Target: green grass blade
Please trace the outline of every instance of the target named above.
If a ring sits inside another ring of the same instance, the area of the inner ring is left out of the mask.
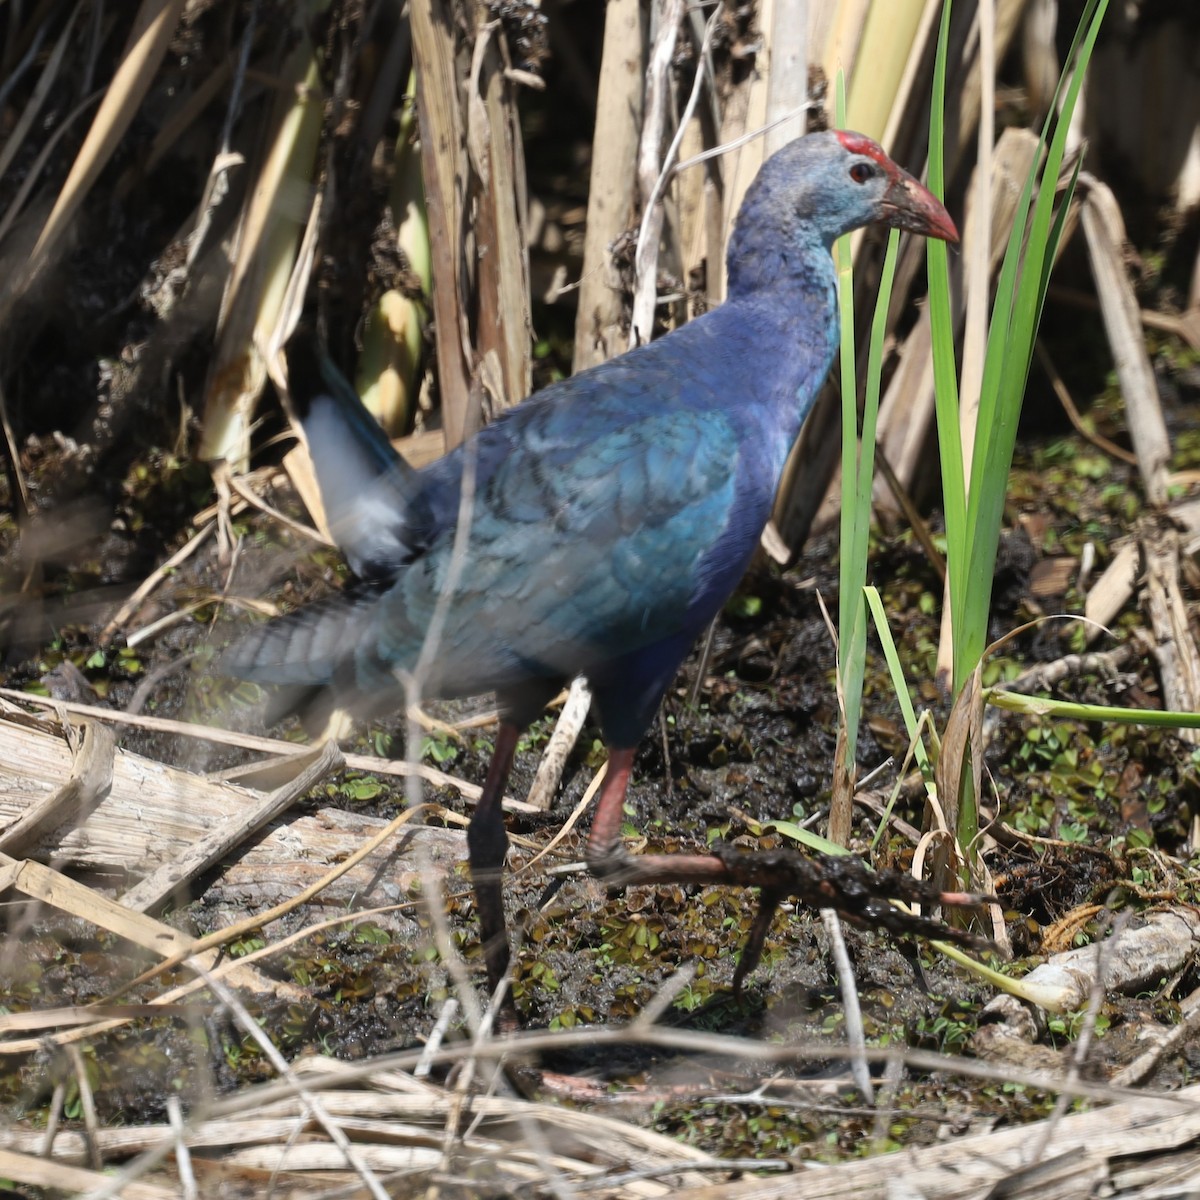
[[[999,688],[990,688],[984,690],[984,702],[1007,711],[1028,715],[1045,715],[1058,718],[1094,722],[1109,722],[1117,724],[1130,724],[1173,729],[1200,728],[1200,713],[1157,710],[1133,709],[1076,703],[1026,695]]]
[[[847,849],[791,821],[780,820],[764,822],[756,832],[753,822],[748,825],[752,833],[776,832],[815,851],[830,855],[840,856],[849,853]]]
[[[843,500],[840,572],[841,666],[843,695],[847,711],[848,761],[852,762],[856,746],[865,670],[867,621],[863,592],[867,575],[877,423],[881,391],[887,317],[898,258],[899,232],[891,231],[873,318],[867,368],[861,443],[854,446],[855,453],[843,456]],[[844,420],[847,400],[843,395]]]
[[[919,723],[911,699],[908,686],[878,589],[873,586],[864,587],[865,598],[871,612],[891,678],[893,689],[901,710],[909,740],[914,745],[914,756],[924,773],[929,769],[928,755],[919,737]]]
[[[877,422],[881,395],[887,318],[898,260],[899,231],[893,229],[890,233],[881,276],[870,339],[865,390],[861,451],[854,508],[856,517],[856,551],[861,547],[862,559],[865,567],[873,485]]]
[[[849,549],[853,546],[856,521],[854,502],[857,493],[858,427],[854,308],[851,238],[848,234],[836,240],[834,252],[838,281],[840,329],[840,370],[842,429],[842,498],[840,528],[841,541],[839,615],[839,637],[845,639],[850,632],[854,608],[854,561]],[[835,118],[838,128],[844,127],[846,116],[845,74],[839,69],[835,83]]]
[[[932,355],[944,510],[947,532],[952,622],[957,627],[967,561],[967,545],[970,534],[966,521],[966,497],[964,467],[959,426],[959,403],[946,243],[934,238],[926,242],[929,285],[929,306],[932,331]],[[946,64],[952,0],[944,0],[935,63],[931,103],[928,186],[939,199],[944,198],[944,119]]]
[[[1071,177],[1064,189],[1048,238],[1047,253],[1043,264],[1031,334],[1028,344],[1023,387],[1027,385],[1036,343],[1036,338],[1049,286],[1049,281],[1055,264],[1082,166],[1082,156],[1078,156]]]
[[[955,686],[960,688],[979,661],[985,647],[994,567],[1018,422],[1050,272],[1063,226],[1063,209],[1055,214],[1055,187],[1062,164],[1070,121],[1108,0],[1089,0],[1077,38],[1077,53],[1056,120],[1048,119],[1039,148],[1053,127],[1043,167],[1037,158],[1023,187],[996,292],[986,351],[967,509],[967,524],[971,534],[964,595],[954,614],[962,613],[962,626],[955,630]],[[1032,195],[1040,177],[1036,203]]]
[[[861,477],[868,469],[860,466],[853,281],[851,236],[845,235],[835,243],[835,260],[838,277],[842,427],[842,499],[840,521],[839,602],[839,674],[845,707],[846,763],[854,764],[861,713],[861,701],[865,662],[866,628],[861,592],[866,573],[867,541],[865,532],[869,527],[870,483],[867,479],[867,511],[860,511]],[[837,126],[844,127],[846,119],[845,75],[839,70],[835,84],[835,118]]]
[[[1040,144],[1034,167],[1024,184],[1018,200],[997,287],[987,339],[981,384],[970,488],[964,522],[970,533],[959,572],[952,580],[962,589],[955,606],[953,685],[955,693],[961,690],[977,665],[985,647],[993,579],[993,567],[999,539],[999,525],[980,530],[980,507],[986,499],[988,511],[1001,512],[1007,489],[1007,466],[999,479],[989,456],[989,439],[997,425],[997,409],[1004,379],[1005,358],[1010,346],[1013,303],[1019,282],[1022,247],[1040,154]]]

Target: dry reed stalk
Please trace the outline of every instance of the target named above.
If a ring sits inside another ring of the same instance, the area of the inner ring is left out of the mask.
[[[421,101],[418,107],[434,283],[433,298],[443,421],[447,449],[453,448],[475,431],[485,418],[524,398],[530,389],[532,353],[524,155],[516,111],[515,86],[505,44],[484,3],[471,6],[472,38],[468,76],[460,79],[459,63],[469,47],[460,47],[453,7],[442,1],[412,9],[413,50]],[[476,329],[477,341],[472,345],[470,330]]]
[[[82,1196],[90,1196],[109,1182],[109,1176],[100,1172],[63,1164],[38,1156],[0,1149],[0,1175],[17,1183]],[[178,1192],[175,1187],[141,1182],[130,1182],[121,1194],[129,1200],[177,1200]]]
[[[16,857],[24,856],[41,841],[54,841],[57,831],[69,832],[81,826],[111,792],[116,741],[112,730],[94,722],[84,722],[70,747],[72,756],[70,775],[65,784],[30,804],[21,815],[0,833],[0,853]]]
[[[894,117],[901,86],[914,55],[919,59],[918,33],[929,28],[928,11],[941,8],[939,0],[890,0],[883,4],[877,2],[870,5],[860,34],[855,61],[861,66],[848,72],[847,124],[851,128],[879,140]]]
[[[92,125],[33,250],[27,269],[30,277],[53,251],[130,124],[155,78],[157,69],[166,53],[184,6],[184,0],[143,0],[134,20],[121,61],[107,90]]]
[[[1107,336],[1126,408],[1126,424],[1133,443],[1147,501],[1154,507],[1162,507],[1167,501],[1167,474],[1172,451],[1154,373],[1144,341],[1136,296],[1124,264],[1125,229],[1118,204],[1110,188],[1085,174],[1080,181],[1086,183],[1082,213],[1083,227]]]
[[[388,202],[396,232],[396,245],[421,288],[421,296],[415,298],[394,287],[380,297],[366,317],[356,375],[356,389],[365,405],[391,438],[401,436],[411,424],[417,408],[420,387],[423,334],[427,321],[427,303],[432,285],[430,249],[419,145],[412,142],[416,127],[413,95],[405,98],[392,160],[392,178]],[[410,78],[409,91],[415,91],[415,74]]]
[[[624,347],[620,325],[623,307],[620,281],[612,262],[611,245],[632,225],[636,156],[644,102],[643,65],[646,52],[646,31],[640,0],[610,0],[605,9],[605,27],[589,188],[582,274],[580,278],[573,367],[576,372],[603,361]]]
[[[897,1192],[897,1162],[887,1154],[782,1180],[756,1179],[711,1187],[696,1194],[695,1200],[788,1200],[801,1195],[807,1200],[883,1200],[899,1195],[920,1196],[930,1200],[959,1200],[964,1197],[1006,1196],[1016,1200],[1087,1200],[1114,1182],[1120,1165],[1129,1173],[1131,1158],[1138,1161],[1142,1181],[1157,1181],[1165,1190],[1123,1191],[1126,1196],[1171,1195],[1176,1171],[1167,1152],[1180,1151],[1200,1132],[1200,1117],[1195,1109],[1183,1115],[1173,1108],[1152,1113],[1135,1100],[1096,1111],[1071,1115],[1059,1122],[1051,1163],[1031,1170],[1027,1157],[1030,1145],[1046,1122],[973,1135],[905,1152],[902,1174],[904,1192]],[[1186,1088],[1186,1096],[1194,1105],[1200,1098],[1200,1088]]]
[[[772,123],[788,114],[795,114],[769,130],[764,137],[764,155],[769,156],[796,138],[804,135],[807,124],[805,106],[808,99],[808,65],[811,57],[809,37],[811,0],[773,0],[771,52],[767,75],[766,122]]]
[[[629,337],[629,349],[648,342],[652,339],[657,298],[657,266],[663,222],[663,182],[673,163],[663,160],[663,144],[667,123],[668,103],[672,97],[670,73],[679,26],[684,14],[684,0],[659,0],[655,12],[656,28],[651,47],[645,78],[645,109],[638,149],[636,172],[642,216],[634,257],[634,289]]]
[[[821,63],[825,77],[832,82],[840,69],[848,81],[854,78],[857,66],[859,45],[868,22],[873,5],[878,0],[837,0],[832,17],[827,18],[828,26],[821,53]]]
[[[6,688],[0,688],[0,698],[69,714],[181,736],[228,746],[291,757],[308,752],[307,748],[288,741],[138,714],[124,713],[98,706],[55,700]],[[455,788],[468,802],[476,802],[482,792],[479,786],[423,764],[413,764],[384,759],[368,755],[350,754],[345,756],[347,767],[393,776],[416,775],[435,787],[448,786]],[[503,804],[511,811],[532,812],[528,805],[506,798]],[[11,720],[25,717],[6,705],[1,711]],[[156,763],[154,767],[169,771],[175,770]],[[0,806],[7,798],[0,791]],[[4,730],[6,722],[0,720],[0,731]]]
[[[344,761],[335,743],[325,742],[306,755],[299,757],[291,764],[292,776],[259,801],[240,810],[234,820],[225,822],[193,842],[181,853],[149,874],[122,895],[122,904],[138,911],[149,911],[163,904],[265,825],[279,816],[299,800],[328,775],[342,768]]]
[[[526,398],[532,386],[532,322],[527,235],[528,221],[525,161],[516,100],[517,84],[513,81],[506,40],[494,28],[489,6],[479,1],[475,6],[475,46],[469,85],[466,128],[468,157],[473,167],[472,196],[475,218],[478,353],[483,361],[482,379],[491,402],[486,415],[492,416]]]
[[[678,174],[675,181],[677,201],[676,213],[680,262],[680,274],[685,286],[690,289],[692,281],[700,268],[715,260],[708,248],[710,183],[708,172],[699,170],[688,170]],[[683,161],[704,151],[704,117],[694,116],[686,125],[680,147],[680,156]],[[713,273],[705,269],[706,277]]]
[[[1154,635],[1153,651],[1159,667],[1165,706],[1171,710],[1185,712],[1200,711],[1200,657],[1180,579],[1180,534],[1176,529],[1156,529],[1145,523],[1140,539],[1145,576],[1144,598],[1150,626]],[[1174,731],[1176,738],[1194,745],[1200,744],[1200,730],[1181,728]]]
[[[539,764],[535,778],[526,801],[535,809],[548,810],[551,806],[567,761],[584,726],[590,709],[591,694],[586,682],[580,677],[572,682],[568,696]]]
[[[296,197],[305,195],[311,183],[317,159],[323,111],[318,57],[303,30],[304,8],[296,11],[298,41],[280,68],[283,87],[271,114],[269,142],[259,163],[241,215],[232,264],[223,299],[216,352],[206,391],[200,458],[210,462],[225,461],[233,472],[242,473],[248,467],[252,416],[268,376],[264,349],[281,340],[278,331],[289,302],[290,286],[310,206],[297,210]]]
[[[429,4],[416,4],[410,11],[418,95],[417,105],[434,286],[432,301],[445,446],[448,450],[463,440],[471,401],[470,349],[466,339],[467,318],[462,306],[463,249],[462,245],[464,196],[460,182],[464,174],[464,135],[458,97],[453,16],[446,0],[434,0]]]

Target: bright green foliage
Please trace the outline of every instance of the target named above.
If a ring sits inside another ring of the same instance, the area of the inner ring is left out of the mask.
[[[854,764],[864,679],[867,623],[863,589],[866,583],[877,421],[881,388],[886,322],[898,256],[899,230],[891,230],[872,324],[861,432],[858,421],[851,246],[850,234],[840,238],[834,247],[839,279],[841,392],[842,398],[842,502],[839,596],[839,668],[845,708],[848,764]],[[840,128],[845,122],[845,79],[839,71],[837,79],[837,122]]]
[[[953,634],[953,685],[957,694],[978,664],[984,651],[996,553],[1018,421],[1045,296],[1079,170],[1078,162],[1056,206],[1055,187],[1063,163],[1069,126],[1108,0],[1088,0],[1068,60],[1070,73],[1062,81],[1039,145],[1046,150],[1044,162],[1039,154],[1019,200],[998,284],[988,334],[969,486],[964,474],[946,246],[931,239],[927,245],[937,414],[947,535]],[[943,8],[931,108],[929,187],[940,198],[944,191],[943,165],[945,72],[951,0]]]

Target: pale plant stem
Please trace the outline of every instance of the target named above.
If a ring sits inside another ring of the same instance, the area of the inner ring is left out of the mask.
[[[656,202],[657,181],[661,178],[660,147],[666,123],[670,65],[678,29],[684,10],[684,0],[659,0],[657,11],[658,28],[655,36],[647,69],[646,106],[638,155],[637,174],[643,209],[642,225],[635,253],[636,282],[630,330],[630,349],[651,340],[656,299],[658,245],[663,219],[662,206]]]
[[[842,996],[850,1069],[856,1085],[870,1105],[874,1100],[874,1091],[865,1052],[865,1036],[855,977],[841,929],[841,923],[835,909],[821,909],[821,917],[828,937]]]

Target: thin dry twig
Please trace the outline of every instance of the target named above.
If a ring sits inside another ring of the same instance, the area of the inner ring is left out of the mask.
[[[696,975],[696,965],[692,962],[685,962],[680,968],[664,979],[656,991],[643,1006],[633,1023],[635,1026],[655,1024],[667,1011],[675,1000],[692,982]]]
[[[49,1105],[45,1131],[39,1153],[40,1157],[49,1158],[53,1149],[55,1139],[62,1118],[66,1092],[66,1083],[63,1079],[55,1085]]]
[[[1148,1049],[1112,1076],[1111,1082],[1118,1086],[1133,1086],[1144,1082],[1164,1059],[1174,1054],[1191,1041],[1200,1028],[1200,989],[1196,989],[1179,1004],[1183,1019],[1171,1028]]]
[[[67,1050],[79,1095],[80,1106],[83,1118],[90,1165],[95,1170],[101,1169],[102,1165],[96,1139],[98,1124],[94,1095],[82,1055],[77,1045],[70,1045]]]
[[[205,985],[203,978],[197,978],[144,1004],[132,1005],[112,1005],[106,1001],[95,1005],[96,1017],[83,1019],[90,1009],[54,1010],[48,1014],[47,1023],[35,1027],[43,1029],[52,1023],[79,1027],[39,1040],[30,1039],[0,1043],[0,1055],[28,1054],[50,1046],[68,1045],[79,1040],[91,1041],[145,1016],[186,1014],[195,1010],[195,1006],[176,1003],[185,997],[203,989]],[[345,913],[304,927],[283,938],[235,959],[226,959],[214,972],[221,978],[236,974],[236,970],[277,954],[311,937],[343,925],[352,925],[391,913],[412,910],[416,902],[406,902]],[[0,1018],[0,1029],[21,1030],[29,1021],[17,1022],[10,1018]],[[60,1014],[63,1018],[55,1023],[50,1018]]]
[[[334,545],[333,541],[317,530],[291,517],[272,506],[252,489],[244,479],[235,474],[230,474],[229,481],[231,489],[249,504],[294,532],[320,545],[329,546]]]
[[[98,643],[103,647],[113,636],[133,615],[141,604],[170,573],[188,559],[216,529],[216,521],[210,521],[202,526],[180,549],[152,572],[108,621],[98,635]]]
[[[602,783],[607,771],[607,761],[599,768],[570,815],[561,825],[548,844],[522,867],[522,871],[531,870],[536,863],[553,852],[556,848],[569,834],[582,815],[586,812]],[[583,864],[573,864],[553,873],[572,873],[577,869],[583,869]]]
[[[766,135],[772,130],[810,110],[813,106],[811,101],[807,101],[801,105],[738,136],[680,162],[675,168],[677,172],[686,170],[717,157],[730,153],[753,141]]]
[[[167,1107],[168,1121],[174,1136],[174,1152],[184,1200],[198,1200],[199,1194],[190,1153],[186,1140],[186,1127],[178,1096],[171,1095],[167,1099]]]
[[[0,220],[0,242],[1,244],[24,209],[45,167],[51,160],[60,142],[73,128],[76,121],[104,96],[104,91],[95,91],[85,97],[66,115],[48,138],[26,173]]]
[[[347,1138],[341,1126],[328,1112],[306,1084],[293,1070],[258,1023],[245,1008],[235,993],[225,986],[217,976],[200,968],[204,982],[229,1010],[243,1031],[255,1041],[264,1056],[339,1150],[376,1200],[388,1200],[388,1194],[355,1146]],[[103,1200],[107,1197],[119,1195],[126,1184],[137,1177],[146,1166],[143,1156],[126,1166],[113,1177],[111,1186],[94,1194],[93,1200]],[[174,1144],[169,1138],[165,1144],[168,1151]]]
[[[606,1174],[604,1178],[573,1184],[573,1191],[588,1192],[606,1188],[624,1187],[629,1184],[675,1176],[687,1171],[742,1172],[762,1172],[775,1171],[786,1173],[792,1170],[791,1161],[780,1159],[740,1159],[713,1158],[701,1161],[690,1161],[685,1164],[667,1164],[618,1173]]]
[[[404,687],[408,715],[420,708],[424,684],[437,657],[444,629],[467,562],[467,554],[474,513],[477,443],[468,442],[464,451],[457,520],[451,553],[444,579],[428,624],[417,661],[411,671],[398,668],[395,674]],[[476,1032],[483,1028],[487,1015],[481,1012],[463,960],[451,938],[445,905],[438,902],[440,882],[424,847],[417,847],[417,863],[435,943],[442,961],[454,982],[469,1027]],[[419,810],[423,802],[421,776],[415,770],[407,776],[405,787],[409,809]],[[420,743],[416,724],[410,714],[407,721],[407,749],[410,766],[417,766],[415,759]]]
[[[166,54],[184,5],[184,0],[144,0],[135,17],[125,53],[102,100],[94,121],[41,232],[26,268],[27,277],[31,277],[57,244],[132,121],[144,97],[156,78],[157,68]]]
[[[829,941],[841,992],[850,1067],[856,1085],[868,1103],[874,1104],[874,1091],[865,1054],[865,1036],[855,977],[841,929],[841,923],[834,909],[822,909],[820,913]]]
[[[213,215],[228,192],[228,174],[233,165],[242,165],[245,160],[231,151],[234,123],[241,110],[243,88],[258,17],[258,0],[252,0],[233,71],[232,81],[218,148],[208,174],[197,212],[195,224],[188,238],[186,265],[190,271],[206,241]],[[151,162],[166,149],[157,141],[151,150]],[[219,80],[222,74],[230,69],[230,64],[223,62],[221,71],[215,72]]]
[[[434,1066],[450,1065],[473,1055],[500,1058],[512,1054],[531,1055],[588,1048],[602,1054],[605,1046],[641,1045],[695,1055],[708,1055],[766,1063],[809,1062],[848,1057],[849,1049],[823,1041],[809,1045],[757,1041],[752,1039],[656,1025],[644,1028],[587,1027],[566,1031],[529,1031],[503,1036],[481,1045],[448,1044],[431,1057]],[[984,1062],[976,1059],[917,1049],[907,1049],[903,1060],[910,1070],[936,1072],[1001,1083],[1018,1083],[1032,1089],[1056,1093],[1062,1090],[1079,1097],[1191,1113],[1196,1101],[1172,1092],[1120,1087],[1079,1078],[1067,1087],[1065,1074]],[[425,1053],[422,1049],[378,1057],[367,1064],[341,1064],[336,1079],[331,1078],[326,1086],[374,1077],[383,1070],[411,1070]],[[215,1117],[235,1116],[291,1095],[290,1089],[277,1085],[264,1085],[215,1103],[209,1115]],[[866,1046],[864,1054],[868,1062],[888,1062],[895,1051],[891,1048]]]
[[[1058,372],[1042,340],[1035,341],[1035,349],[1039,364],[1045,373],[1055,394],[1072,425],[1079,434],[1107,455],[1130,465],[1137,465],[1137,456],[1087,426],[1061,376]]]
[[[1082,221],[1101,310],[1127,410],[1127,421],[1147,499],[1152,506],[1162,507],[1167,501],[1167,472],[1171,455],[1171,448],[1152,367],[1142,333],[1137,299],[1123,262],[1125,228],[1115,196],[1106,185],[1084,172],[1079,177],[1084,189]]]
[[[453,997],[448,997],[444,1002],[438,1017],[425,1042],[426,1056],[419,1061],[412,1072],[415,1079],[427,1078],[432,1070],[430,1056],[435,1053],[441,1045],[458,1011],[458,1001]]]

